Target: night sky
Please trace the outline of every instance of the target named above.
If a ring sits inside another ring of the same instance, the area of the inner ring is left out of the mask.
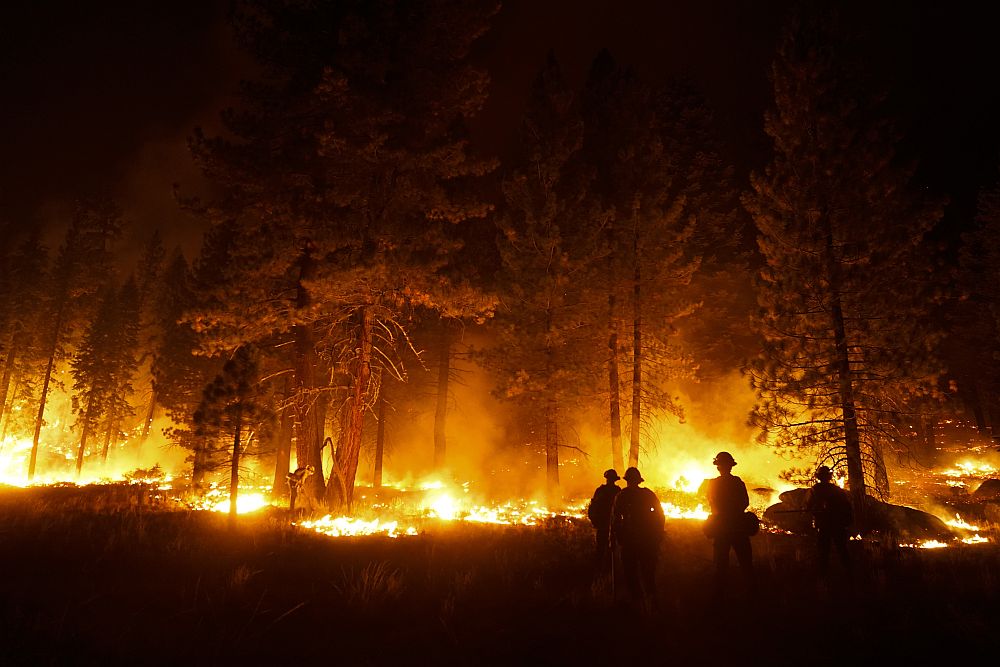
[[[133,225],[125,243],[138,248],[154,226],[162,229],[168,243],[196,247],[200,223],[178,210],[171,187],[178,182],[185,192],[198,193],[203,185],[187,153],[186,139],[197,125],[217,132],[219,110],[236,102],[237,84],[252,68],[235,46],[226,23],[227,1],[117,2],[38,2],[0,9],[0,215],[18,227],[43,224],[54,230],[74,195],[108,191],[123,204]],[[592,60],[602,47],[641,76],[656,81],[682,76],[701,90],[716,111],[719,128],[741,175],[765,163],[769,153],[760,115],[770,102],[767,72],[780,27],[792,3],[751,1],[647,2],[507,0],[493,27],[477,46],[476,59],[492,72],[491,100],[473,128],[476,145],[485,153],[508,155],[516,139],[518,118],[529,84],[551,48],[573,84],[581,85]],[[945,224],[955,231],[972,215],[977,187],[995,180],[1000,119],[1000,52],[993,13],[969,3],[883,3],[873,11],[866,3],[850,2],[842,13],[870,47],[870,78],[888,92],[888,103],[906,136],[902,151],[920,161],[919,184],[953,199]]]

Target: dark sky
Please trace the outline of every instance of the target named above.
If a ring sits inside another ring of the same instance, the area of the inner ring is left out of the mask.
[[[169,243],[196,244],[198,223],[176,209],[172,194],[173,182],[192,193],[202,186],[184,145],[194,126],[217,128],[218,111],[235,101],[234,94],[247,62],[234,45],[225,22],[226,0],[142,1],[106,0],[94,3],[42,1],[0,8],[0,215],[21,227],[63,220],[66,203],[76,195],[104,191],[119,198],[133,224],[128,243],[137,247],[154,227],[162,228]],[[492,71],[492,98],[474,130],[480,148],[503,155],[514,140],[519,112],[532,78],[551,47],[573,83],[581,83],[592,58],[605,46],[619,62],[654,80],[683,75],[700,88],[716,110],[720,127],[742,174],[766,160],[768,143],[761,130],[761,113],[768,103],[767,69],[788,3],[757,0],[650,2],[599,0],[507,0],[492,30],[477,47],[476,58]],[[998,155],[1000,41],[992,12],[973,3],[876,3],[847,2],[843,18],[871,43],[871,78],[885,88],[907,138],[903,149],[921,160],[920,180],[935,192],[952,195],[951,223],[957,224],[971,213],[976,187],[994,178]]]

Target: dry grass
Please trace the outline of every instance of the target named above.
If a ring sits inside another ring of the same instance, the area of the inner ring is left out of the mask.
[[[853,583],[838,575],[829,582],[816,578],[809,539],[762,534],[754,539],[758,592],[747,597],[736,586],[722,609],[710,606],[711,551],[697,524],[670,522],[659,573],[659,611],[644,615],[613,596],[609,582],[591,576],[589,526],[558,521],[538,528],[506,528],[452,524],[416,538],[329,539],[289,527],[279,515],[243,519],[232,529],[222,515],[172,510],[102,497],[99,490],[0,491],[0,633],[0,664],[292,664],[306,660],[335,660],[340,664],[602,664],[644,659],[682,664],[766,664],[833,663],[848,655],[896,664],[925,657],[939,645],[947,645],[954,659],[974,656],[990,647],[1000,615],[1000,549],[993,546],[927,551],[857,548],[858,570]]]

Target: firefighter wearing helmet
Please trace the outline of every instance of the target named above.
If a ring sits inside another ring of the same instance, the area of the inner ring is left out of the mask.
[[[615,469],[610,469],[604,472],[605,483],[598,487],[595,491],[588,507],[588,517],[595,531],[595,567],[598,574],[610,571],[611,563],[610,533],[612,509],[616,498],[621,489],[617,484],[619,477]]]
[[[848,494],[833,482],[833,473],[830,467],[823,465],[817,469],[815,475],[817,482],[809,491],[806,508],[813,516],[813,523],[817,533],[817,550],[819,571],[824,574],[828,573],[831,547],[836,550],[840,561],[847,573],[851,572],[851,561],[848,549],[848,530],[853,518],[852,508]]]
[[[732,469],[737,463],[729,452],[723,451],[714,456],[713,463],[719,472],[719,476],[705,481],[706,495],[712,512],[705,525],[705,535],[714,540],[713,553],[716,572],[715,579],[715,597],[720,598],[726,586],[730,551],[734,551],[749,592],[753,586],[753,569],[750,536],[756,532],[757,525],[750,525],[748,514],[756,521],[756,516],[747,512],[749,497],[745,484],[739,477],[732,475]]]
[[[657,606],[655,576],[665,519],[662,506],[653,491],[640,485],[644,480],[636,466],[626,469],[624,477],[627,485],[615,499],[612,515],[612,543],[620,546],[622,568],[627,590],[632,601],[646,607]]]

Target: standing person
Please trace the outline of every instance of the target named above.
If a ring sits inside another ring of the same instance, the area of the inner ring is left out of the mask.
[[[746,487],[743,481],[730,473],[737,462],[730,453],[723,451],[716,455],[713,462],[719,472],[719,477],[707,481],[707,497],[711,510],[711,515],[706,522],[706,534],[714,540],[713,556],[716,570],[715,581],[715,593],[717,597],[721,596],[726,584],[728,570],[730,549],[734,551],[744,577],[748,592],[753,589],[753,571],[750,535],[744,515],[749,505],[749,499]]]
[[[813,522],[818,534],[817,545],[819,569],[822,574],[828,573],[831,546],[836,549],[839,558],[846,572],[851,573],[851,564],[848,548],[848,529],[854,516],[848,494],[842,489],[832,482],[833,472],[828,466],[822,465],[817,470],[815,476],[818,481],[809,492],[806,508],[813,516]]]
[[[587,513],[590,521],[595,530],[595,568],[598,573],[606,573],[610,571],[611,564],[610,533],[613,506],[616,498],[621,490],[617,483],[620,478],[615,469],[610,469],[604,472],[605,483],[596,489],[590,502]]]
[[[636,467],[629,467],[623,476],[628,486],[621,490],[615,500],[612,515],[612,543],[620,546],[623,573],[630,598],[645,605],[657,606],[655,579],[659,550],[664,528],[664,514],[661,504],[653,491],[639,486],[644,480]]]

